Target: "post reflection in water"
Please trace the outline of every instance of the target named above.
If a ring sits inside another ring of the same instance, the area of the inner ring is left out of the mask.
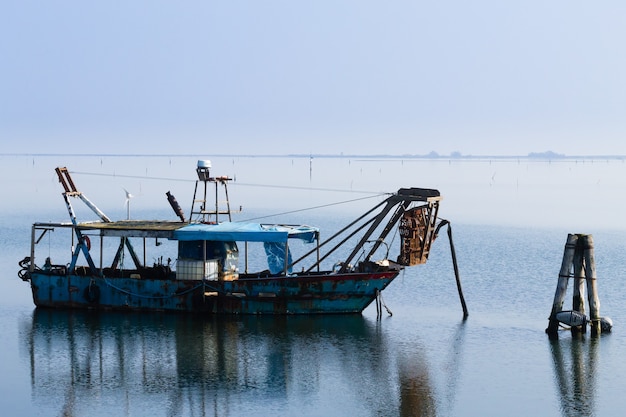
[[[592,337],[588,339],[583,335],[578,334],[566,339],[558,339],[550,340],[557,390],[560,397],[562,415],[566,417],[583,415],[587,416],[594,415],[596,389],[595,385],[596,369],[598,361],[598,351],[601,337]]]
[[[440,393],[434,389],[435,384],[431,381],[430,370],[425,360],[419,360],[420,354],[416,353],[411,357],[402,357],[399,361],[398,371],[400,386],[400,398],[399,415],[404,417],[423,416],[451,415],[457,390],[457,384],[460,379],[460,373],[465,334],[466,322],[462,321],[458,325],[449,342],[449,353],[441,355],[446,376]]]
[[[270,411],[276,415],[388,415],[436,415],[436,398],[426,362],[419,346],[399,352],[389,341],[382,324],[359,315],[322,317],[263,317],[205,318],[166,314],[145,314],[100,313],[38,309],[21,326],[22,352],[29,358],[33,402],[37,408],[63,416],[84,415],[195,415],[199,416],[266,415]],[[459,358],[461,327],[452,344],[451,358]],[[452,371],[449,387],[454,390],[455,375]],[[450,369],[458,369],[458,363],[450,363]]]
[[[437,416],[436,404],[432,389],[429,372],[424,362],[413,362],[409,360],[404,360],[399,363],[400,397],[400,411],[399,415],[404,417],[415,416]]]

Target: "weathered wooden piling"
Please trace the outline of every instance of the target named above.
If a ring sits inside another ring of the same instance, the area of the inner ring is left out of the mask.
[[[551,336],[556,336],[558,331],[559,322],[556,318],[556,314],[562,309],[570,275],[570,269],[573,264],[574,255],[578,236],[573,234],[568,234],[567,240],[565,246],[563,258],[556,289],[548,327],[545,331]]]
[[[590,235],[582,235],[582,247],[584,256],[585,276],[587,287],[590,320],[592,325],[591,330],[592,334],[601,334],[600,315],[600,303],[597,291],[597,282],[593,242],[593,237]]]
[[[575,250],[573,260],[573,272],[574,282],[572,306],[574,311],[580,312],[581,314],[585,315],[585,301],[584,299],[586,283],[584,272],[584,262],[583,251],[579,249],[580,250]],[[581,326],[572,326],[571,329],[573,333],[586,333],[586,320]],[[576,247],[578,247],[581,243],[581,239],[577,238]]]
[[[586,288],[590,313],[590,318],[592,335],[599,335],[601,331],[600,303],[597,291],[597,281],[593,248],[593,236],[584,234],[568,234],[558,281],[548,325],[546,332],[551,337],[556,337],[559,325],[557,314],[563,311],[563,305],[566,294],[569,279],[573,277],[575,281],[574,286],[574,292],[572,301],[574,314],[561,314],[560,317],[570,317],[572,321],[576,318],[576,323],[566,323],[571,325],[572,332],[586,332],[586,324],[584,294]],[[579,320],[582,316],[583,320]]]

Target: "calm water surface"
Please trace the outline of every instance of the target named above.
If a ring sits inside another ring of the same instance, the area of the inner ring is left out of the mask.
[[[391,191],[402,178],[405,186],[439,186],[444,196],[441,215],[451,220],[461,276],[470,316],[463,322],[446,234],[439,237],[427,265],[407,269],[382,295],[392,314],[378,320],[373,305],[360,316],[201,319],[171,314],[127,314],[34,310],[27,283],[17,279],[18,261],[27,255],[32,221],[65,220],[67,215],[53,171],[57,158],[23,157],[4,162],[17,179],[15,203],[6,200],[0,218],[1,259],[8,267],[0,278],[1,410],[11,416],[447,416],[622,416],[626,408],[624,313],[625,297],[624,235],[618,206],[604,207],[595,197],[606,193],[609,203],[617,197],[607,194],[622,185],[613,177],[625,169],[622,162],[539,164],[481,162],[454,166],[439,162],[425,171],[414,162],[315,160],[311,173],[310,160],[252,160],[253,171],[269,164],[267,184],[307,185],[326,190],[320,198],[313,190],[254,187],[260,176],[239,167],[246,161],[226,159],[228,175],[237,176],[236,191],[248,199],[240,216],[251,217],[364,196],[353,191],[381,191],[387,177]],[[125,218],[123,186],[138,195],[130,204],[134,215],[141,216],[163,204],[165,191],[171,190],[181,202],[193,191],[194,158],[132,159],[125,158],[71,158],[67,160],[86,172],[114,173],[118,176],[75,175],[80,188],[112,217]],[[602,314],[614,319],[614,332],[597,337],[573,337],[564,330],[557,341],[550,341],[545,334],[567,233],[593,233]],[[333,215],[299,212],[288,215],[330,229],[362,213],[361,206],[355,211],[331,208]],[[154,181],[120,176],[123,172],[192,181]],[[255,197],[274,193],[287,197],[280,206]],[[328,189],[349,189],[348,196]],[[568,206],[558,200],[569,194]],[[572,188],[581,192],[572,198]]]

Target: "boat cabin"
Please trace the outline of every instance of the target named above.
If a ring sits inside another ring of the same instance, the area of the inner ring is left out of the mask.
[[[43,237],[56,229],[72,229],[72,260],[69,265],[55,265],[48,259],[45,264],[48,269],[56,269],[61,273],[110,277],[153,278],[165,278],[183,280],[236,280],[241,275],[249,277],[287,275],[292,272],[292,254],[289,248],[289,240],[295,239],[307,243],[319,242],[319,231],[316,227],[235,222],[228,222],[217,224],[192,224],[164,221],[138,221],[126,220],[117,222],[93,222],[73,224],[69,223],[37,223],[33,225],[33,244],[31,248],[31,259],[35,259],[35,246]],[[266,268],[248,272],[249,246],[250,242],[262,243],[265,252]],[[105,261],[103,248],[112,246],[110,239],[115,239],[119,244],[113,258]],[[133,266],[124,265],[125,254],[129,254],[133,262]],[[78,266],[81,252],[87,261],[88,266]],[[150,268],[145,260],[150,258],[156,260]],[[243,252],[240,256],[238,243],[243,243]],[[176,248],[168,247],[167,242],[174,242]],[[136,248],[142,248],[143,253],[139,252]],[[241,256],[243,265],[239,265]],[[148,248],[152,243],[155,248]]]

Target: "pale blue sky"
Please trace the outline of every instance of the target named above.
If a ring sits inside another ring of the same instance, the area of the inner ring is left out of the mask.
[[[549,150],[570,155],[626,154],[626,53],[626,1],[528,0],[523,2],[483,1],[372,1],[368,0],[262,1],[157,0],[57,1],[8,0],[0,3],[0,132],[3,152],[266,154],[306,153],[391,154],[461,153],[518,155]]]

